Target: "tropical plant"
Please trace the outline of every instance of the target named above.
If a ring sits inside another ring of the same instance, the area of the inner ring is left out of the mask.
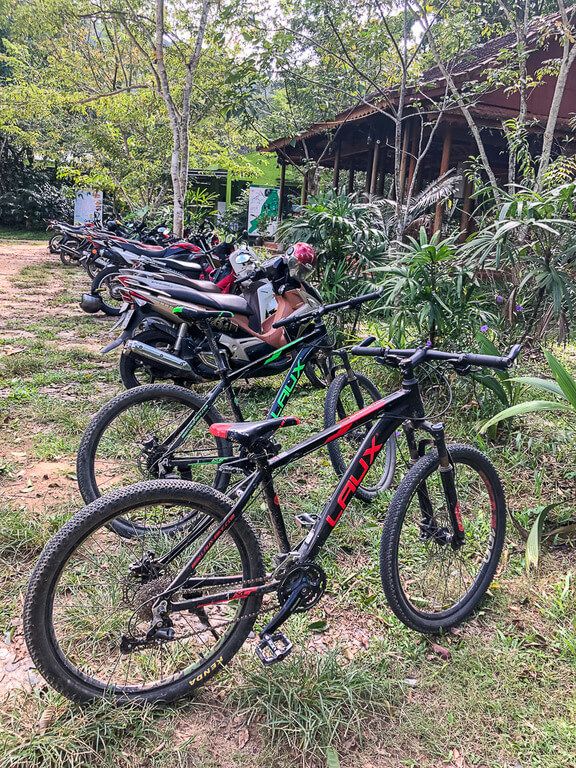
[[[394,262],[373,271],[383,288],[383,298],[380,308],[387,320],[390,339],[399,345],[405,344],[415,337],[419,340],[427,340],[434,346],[439,340],[444,344],[465,344],[474,337],[480,328],[486,328],[495,318],[490,303],[477,278],[474,269],[460,260],[457,249],[457,235],[451,235],[443,239],[438,231],[430,237],[422,226],[418,238],[409,237],[405,243],[394,243]]]
[[[513,377],[510,382],[516,382],[553,395],[553,399],[535,399],[516,404],[505,409],[483,424],[480,431],[484,433],[492,426],[503,420],[530,413],[541,412],[561,412],[568,413],[573,412],[576,416],[576,380],[560,362],[547,350],[545,354],[548,364],[553,376],[553,380],[534,377]]]
[[[461,179],[453,170],[449,171],[434,180],[418,193],[405,202],[399,203],[392,199],[383,199],[377,202],[382,211],[382,216],[388,232],[400,238],[408,231],[424,224],[427,213],[433,209],[438,203],[444,203],[452,198]]]
[[[311,197],[307,205],[303,207],[299,216],[288,219],[278,228],[277,237],[284,245],[302,240],[315,246],[318,256],[318,280],[322,294],[331,300],[338,301],[363,292],[376,266],[382,262],[389,245],[387,231],[380,206],[372,202],[362,202],[358,194],[345,194],[330,191]]]
[[[525,384],[509,376],[507,372],[494,369],[481,369],[471,374],[471,378],[494,396],[500,408],[510,408],[519,402],[525,391]],[[500,352],[490,338],[485,333],[479,333],[476,338],[477,344],[481,353],[486,355],[499,356]],[[499,424],[507,422],[497,422],[488,428],[487,433],[493,440],[496,436]],[[493,404],[493,400],[487,398],[480,404],[485,417],[487,409]]]
[[[547,350],[545,354],[553,379],[547,379],[525,376],[512,378],[510,382],[537,389],[553,396],[553,399],[531,400],[516,404],[503,410],[485,423],[479,430],[484,433],[503,420],[535,412],[560,412],[576,416],[576,378]],[[527,540],[525,558],[527,571],[538,566],[541,543],[544,538],[551,540],[565,540],[574,538],[576,526],[574,519],[545,532],[544,525],[547,515],[563,502],[555,502],[538,508],[529,532],[524,532]]]
[[[574,317],[574,301],[576,289],[576,212],[575,205],[576,183],[572,182],[541,191],[519,186],[513,193],[503,193],[505,200],[495,220],[484,225],[476,236],[463,246],[462,253],[476,269],[487,270],[507,294],[510,307],[523,306],[524,336],[542,337],[556,319],[559,340],[567,339],[570,323]]]

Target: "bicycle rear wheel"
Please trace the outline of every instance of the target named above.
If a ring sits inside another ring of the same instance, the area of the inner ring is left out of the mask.
[[[494,466],[481,452],[471,446],[456,444],[447,447],[455,472],[454,478],[465,539],[460,547],[450,542],[452,528],[439,468],[438,452],[434,450],[417,461],[401,482],[393,498],[385,520],[381,539],[380,566],[383,588],[391,608],[398,618],[409,627],[424,633],[435,633],[455,626],[467,618],[476,608],[489,587],[497,568],[504,542],[506,523],[506,506],[503,488]]]
[[[232,444],[227,440],[213,437],[207,430],[212,423],[223,421],[223,417],[212,407],[202,414],[206,401],[186,388],[163,384],[140,386],[122,393],[111,400],[93,417],[81,440],[77,456],[77,473],[78,483],[84,502],[89,503],[114,489],[147,479],[164,479],[168,476],[205,483],[223,492],[229,483],[230,476],[220,468],[233,454]],[[198,421],[189,431],[177,449],[168,449],[164,446],[169,437],[177,433],[191,416],[201,413]],[[130,524],[124,532],[119,518],[113,522],[119,535],[130,535],[134,528]]]
[[[329,386],[325,402],[324,421],[325,427],[333,425],[371,403],[383,398],[376,386],[364,374],[354,373],[354,379],[350,380],[346,372],[337,376]],[[363,483],[357,490],[357,497],[366,502],[371,502],[384,490],[390,486],[393,480],[396,462],[396,445],[395,438],[391,437],[371,468],[366,480],[375,479],[372,484]],[[369,424],[349,429],[345,436],[331,442],[327,446],[332,465],[338,477],[341,477],[349,466],[371,426]]]
[[[150,639],[149,630],[154,626],[152,605],[203,542],[214,533],[231,506],[229,499],[208,487],[182,481],[152,481],[133,485],[105,496],[77,513],[47,544],[31,577],[24,607],[25,639],[35,665],[51,685],[73,701],[87,701],[108,695],[121,701],[170,702],[189,695],[228,663],[245,641],[261,608],[261,594],[246,594],[247,587],[264,582],[265,574],[259,545],[247,522],[241,517],[223,533],[195,569],[191,596],[184,586],[169,597],[173,602],[220,593],[227,588],[239,591],[230,601],[208,604],[203,609],[166,611],[171,632]],[[110,529],[118,518],[139,519],[147,535],[136,538],[119,538]],[[175,506],[184,510],[191,523],[178,537],[163,535],[162,518],[172,518]],[[160,570],[154,565],[186,537],[190,539],[187,547]]]

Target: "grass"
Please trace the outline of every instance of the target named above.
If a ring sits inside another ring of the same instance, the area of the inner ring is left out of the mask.
[[[322,763],[330,751],[342,751],[344,746],[353,743],[361,748],[365,741],[365,735],[378,724],[378,728],[389,718],[395,704],[400,698],[400,684],[388,680],[386,665],[362,659],[347,664],[335,650],[321,656],[310,653],[296,653],[279,667],[275,675],[270,675],[266,669],[254,662],[244,668],[242,679],[229,697],[250,726],[254,721],[262,724],[266,740],[280,753],[302,753],[304,766],[313,762]]]
[[[251,640],[230,669],[191,702],[161,710],[74,706],[51,690],[39,687],[32,693],[14,692],[0,704],[0,768],[76,768],[80,766],[151,766],[155,768],[305,766],[405,766],[466,766],[563,768],[574,763],[576,735],[576,561],[572,547],[551,544],[544,549],[539,572],[525,574],[524,543],[513,526],[509,526],[502,569],[479,613],[454,633],[430,640],[407,630],[391,613],[382,594],[378,561],[379,538],[390,494],[371,505],[352,504],[328,541],[320,561],[328,576],[328,592],[312,612],[291,617],[283,628],[295,645],[294,655],[278,666],[263,669],[253,658]],[[26,581],[43,543],[81,503],[73,478],[76,446],[91,414],[119,390],[116,353],[104,358],[95,351],[109,341],[110,320],[84,316],[73,303],[88,282],[81,271],[50,263],[29,266],[14,280],[31,292],[43,291],[52,308],[2,319],[3,345],[20,351],[4,356],[0,364],[0,481],[4,490],[0,518],[0,631],[21,643],[19,620]],[[514,423],[493,441],[477,435],[476,427],[497,404],[479,398],[466,378],[454,382],[454,405],[445,419],[451,439],[472,442],[488,453],[502,474],[512,512],[521,525],[528,528],[539,505],[565,500],[553,514],[560,521],[572,512],[574,479],[574,424],[537,417]],[[318,513],[335,481],[327,454],[320,452],[279,475],[277,483],[292,537],[299,535],[291,517],[300,512]],[[280,440],[287,446],[322,426],[323,394],[303,384],[288,410],[303,419],[299,427],[281,432]],[[239,394],[248,417],[262,418],[278,380],[255,382]],[[266,544],[270,543],[270,529],[259,498],[247,514]],[[387,392],[395,383],[395,375],[365,363],[363,368]],[[567,345],[564,360],[574,369],[576,347]],[[226,403],[218,404],[228,419]],[[398,471],[403,472],[402,446]]]
[[[47,241],[49,238],[49,233],[47,233],[45,229],[35,230],[19,229],[3,227],[0,227],[0,240],[11,241]]]

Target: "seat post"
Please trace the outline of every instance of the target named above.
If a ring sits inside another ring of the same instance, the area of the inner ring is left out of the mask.
[[[223,354],[217,343],[212,329],[208,320],[201,320],[198,324],[201,329],[205,333],[209,348],[212,354],[214,355],[218,371],[221,376],[225,376],[228,371],[228,366]]]
[[[255,456],[257,465],[262,477],[262,487],[270,518],[277,540],[278,545],[281,553],[286,554],[290,552],[291,548],[287,533],[283,516],[281,510],[278,496],[275,491],[273,479],[266,455],[259,454]]]

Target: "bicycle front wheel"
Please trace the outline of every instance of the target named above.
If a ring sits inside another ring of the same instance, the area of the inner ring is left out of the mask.
[[[476,608],[488,589],[496,571],[504,542],[506,523],[506,506],[502,484],[494,467],[486,456],[472,446],[458,444],[447,446],[454,470],[454,480],[465,538],[460,546],[451,539],[452,527],[439,467],[438,453],[434,450],[417,461],[400,484],[393,498],[385,520],[381,539],[380,566],[383,588],[391,608],[398,618],[409,627],[424,633],[434,633],[454,627],[466,619]]]
[[[325,404],[324,421],[325,427],[332,426],[343,419],[382,397],[379,391],[372,381],[362,374],[355,373],[354,378],[350,380],[347,373],[343,373],[334,378],[328,389]],[[396,445],[395,438],[391,437],[371,468],[366,482],[359,486],[356,496],[363,501],[371,502],[384,490],[390,486],[393,480],[396,462]],[[341,477],[349,466],[371,426],[369,424],[350,429],[344,436],[331,442],[327,446],[331,462],[337,476]],[[373,477],[375,482],[369,483]]]
[[[260,549],[254,534],[245,519],[239,518],[217,540],[193,571],[193,585],[186,589],[186,583],[169,597],[170,604],[206,596],[207,606],[184,610],[163,606],[165,632],[155,633],[158,612],[152,612],[156,601],[207,538],[213,535],[232,505],[228,499],[209,487],[183,481],[148,481],[111,493],[80,511],[48,542],[30,579],[24,610],[25,638],[33,661],[48,683],[73,701],[87,701],[108,695],[120,701],[170,702],[188,695],[222,669],[241,647],[251,630],[261,606],[261,595],[247,589],[263,582],[265,575]],[[139,520],[147,534],[130,538],[118,537],[110,530],[118,518]],[[180,508],[191,523],[179,536],[163,534],[162,520],[173,518],[174,508]],[[231,600],[210,603],[210,597],[225,590],[234,590]]]

